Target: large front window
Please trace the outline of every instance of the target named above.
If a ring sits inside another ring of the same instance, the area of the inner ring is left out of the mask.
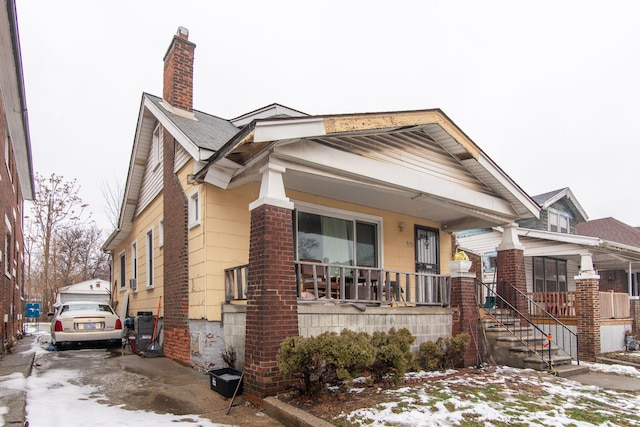
[[[330,264],[352,265],[378,267],[378,223],[345,217],[323,215],[316,213],[297,211],[296,221],[297,227],[297,259],[311,259]]]
[[[568,292],[567,279],[567,264],[566,260],[542,257],[533,257],[534,272],[534,292]]]

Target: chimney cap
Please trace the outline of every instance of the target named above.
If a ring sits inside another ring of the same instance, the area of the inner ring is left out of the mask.
[[[182,26],[179,26],[177,30],[177,31],[176,35],[184,39],[188,39],[189,34],[189,30],[186,28]]]

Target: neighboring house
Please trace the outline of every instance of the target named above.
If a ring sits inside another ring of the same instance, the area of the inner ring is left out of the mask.
[[[57,291],[56,300],[56,304],[64,303],[70,301],[94,301],[109,304],[111,303],[111,295],[110,282],[100,279],[92,279],[59,288]]]
[[[114,300],[128,305],[130,317],[148,311],[161,317],[163,352],[182,363],[205,369],[222,363],[221,353],[232,344],[245,371],[245,392],[263,397],[284,386],[274,361],[280,341],[290,335],[311,335],[348,328],[369,331],[409,327],[421,342],[464,331],[472,320],[461,308],[462,287],[450,285],[468,279],[449,274],[448,264],[455,249],[451,233],[471,228],[488,228],[539,215],[539,206],[439,109],[377,113],[311,116],[275,103],[228,121],[193,109],[193,45],[186,29],[180,27],[165,56],[163,98],[143,93],[118,227],[102,247],[112,255]]]
[[[628,276],[624,274],[626,270],[631,273],[632,284],[637,282],[637,272],[640,267],[640,240],[622,240],[613,234],[584,232],[590,224],[602,224],[601,220],[587,222],[586,214],[569,188],[565,188],[533,197],[541,207],[540,219],[526,219],[517,221],[516,231],[524,250],[526,290],[531,298],[575,330],[576,320],[585,313],[576,312],[576,279],[583,268],[581,264],[585,254],[589,255],[599,279],[600,292],[614,291],[637,297],[637,287],[622,285]],[[503,237],[504,227],[494,227],[486,229],[467,230],[456,234],[458,245],[468,251],[479,255],[482,260],[482,270],[479,275],[485,283],[495,282],[496,250]],[[618,313],[609,314],[608,301],[602,300],[602,329],[601,352],[620,350],[624,339],[624,331],[633,328],[629,310],[618,310]],[[635,235],[640,235],[631,227],[625,226],[623,232]],[[611,286],[614,282],[619,286]]]
[[[34,182],[25,92],[15,2],[11,0],[2,0],[0,8],[0,156],[0,200],[0,233],[2,240],[0,247],[0,267],[2,271],[0,275],[0,337],[6,346],[21,335],[24,317],[24,237],[23,232],[24,200],[32,200],[34,195]]]

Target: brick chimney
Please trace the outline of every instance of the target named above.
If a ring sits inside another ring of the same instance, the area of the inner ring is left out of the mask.
[[[195,44],[188,41],[188,29],[183,27],[179,27],[164,57],[164,71],[163,100],[174,108],[183,110],[191,113],[193,109],[193,69]]]

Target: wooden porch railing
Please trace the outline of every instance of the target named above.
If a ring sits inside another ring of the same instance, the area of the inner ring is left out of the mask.
[[[532,306],[532,316],[542,315],[542,310],[538,307],[544,308],[548,313],[560,318],[575,318],[580,314],[576,312],[576,292],[533,292],[526,294],[540,307]],[[628,293],[600,292],[600,305],[601,319],[617,319],[630,317],[630,299]]]
[[[601,319],[614,319],[627,318],[631,317],[630,308],[630,301],[629,294],[625,293],[605,292],[600,292],[600,299]]]
[[[531,316],[543,315],[542,309],[556,317],[565,318],[575,318],[577,314],[576,311],[576,292],[532,292],[527,294],[532,301],[536,303],[531,309]]]
[[[335,300],[384,305],[390,304],[411,305],[448,306],[450,301],[450,276],[389,270],[368,267],[350,266],[304,261],[296,261],[295,267],[298,296],[301,301],[329,297]],[[225,302],[245,299],[248,286],[248,264],[225,269]]]

